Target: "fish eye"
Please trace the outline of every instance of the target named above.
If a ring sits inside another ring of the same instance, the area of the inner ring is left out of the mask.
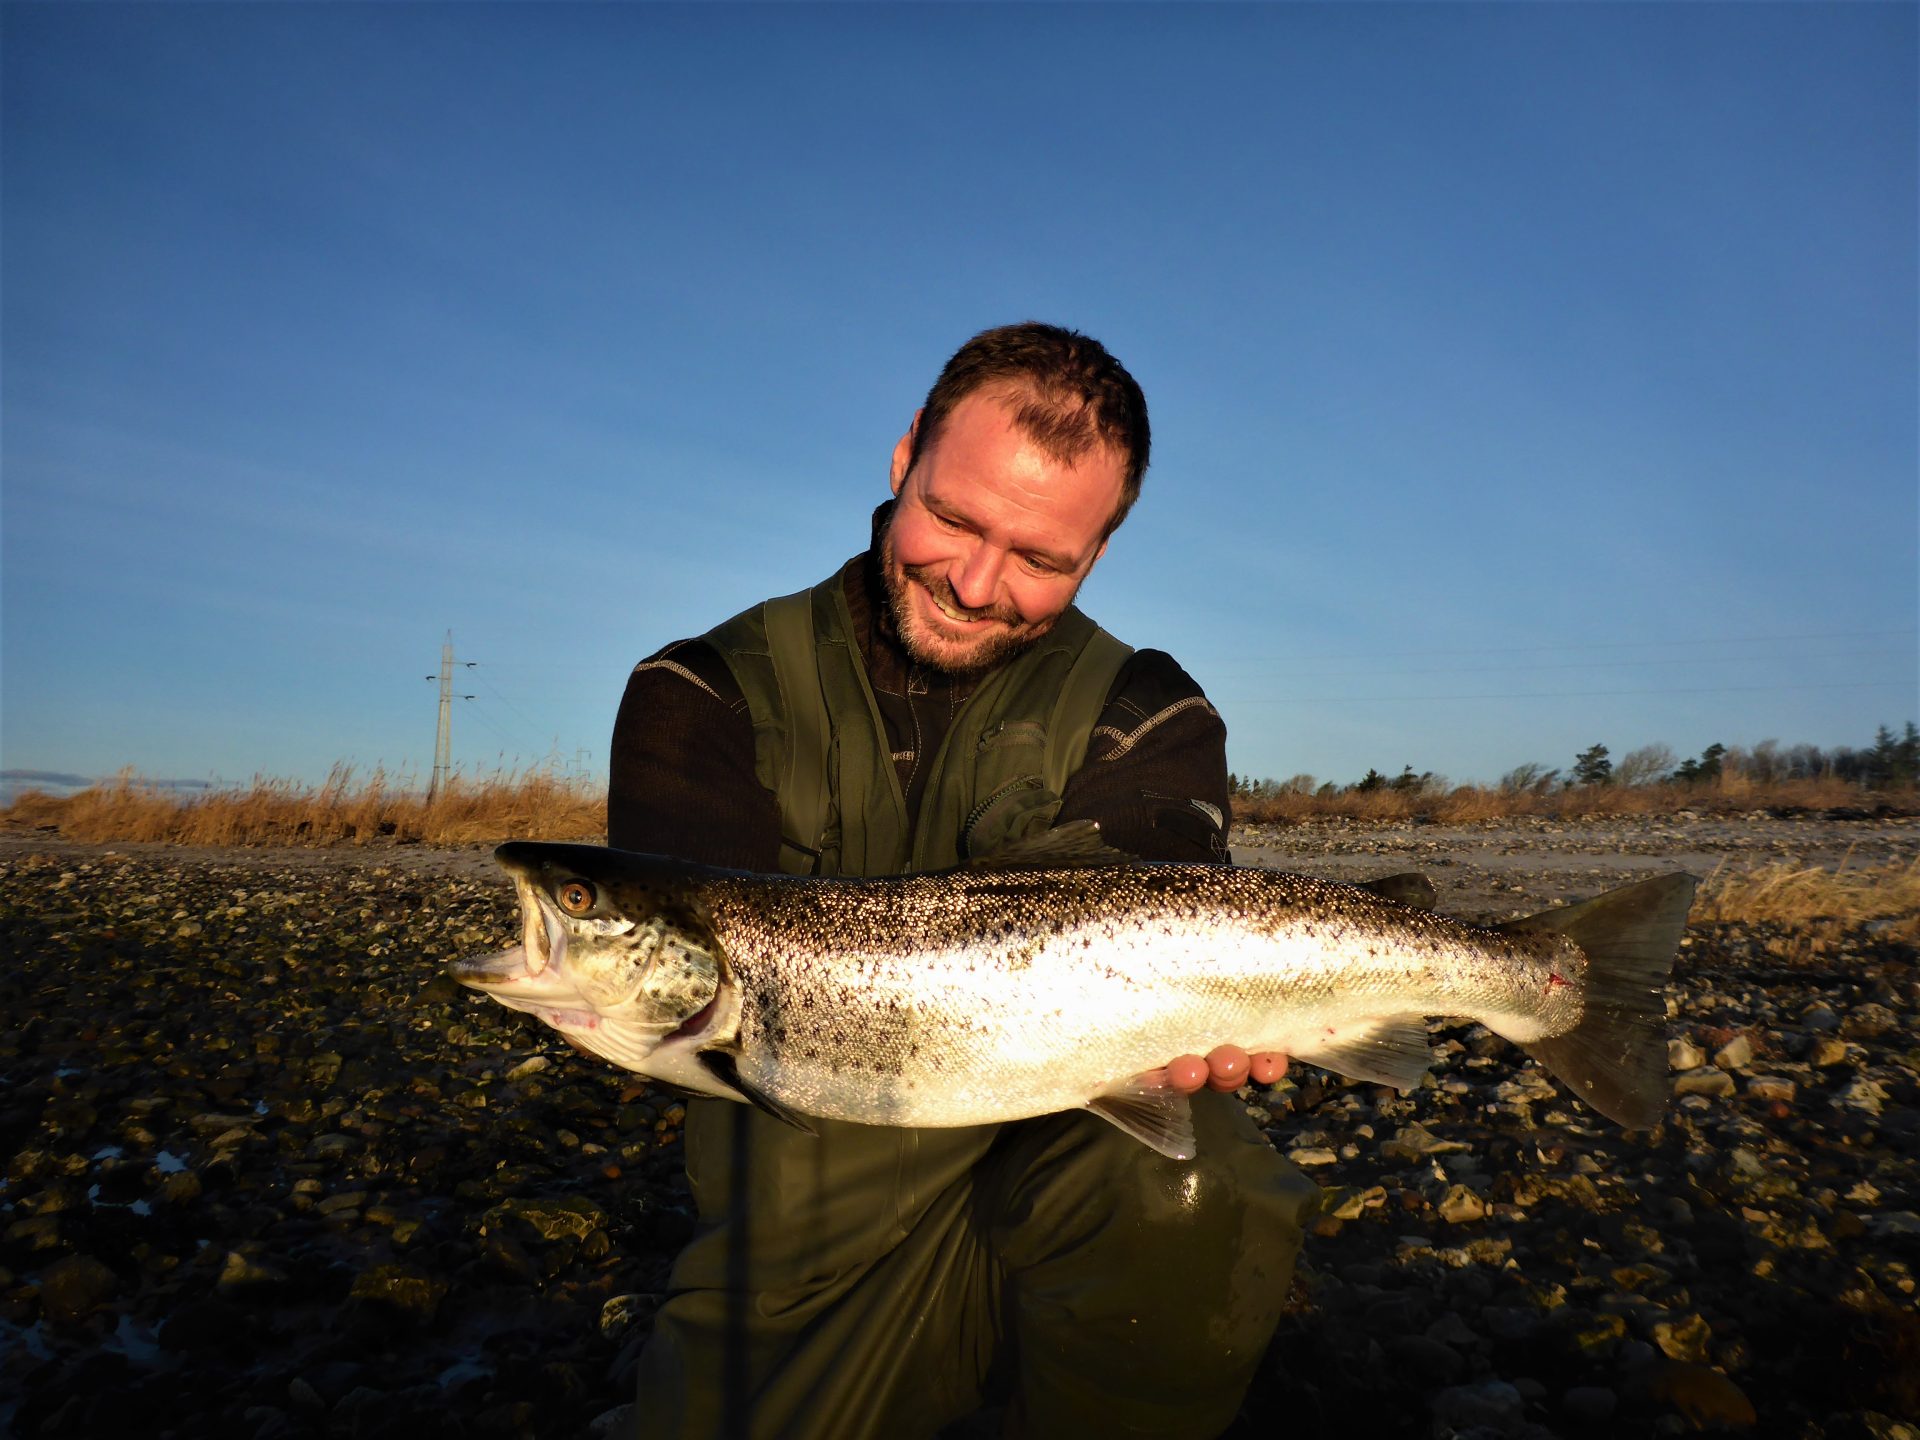
[[[562,909],[573,915],[583,915],[594,907],[597,898],[593,886],[582,880],[575,879],[566,882],[558,888],[556,897]]]

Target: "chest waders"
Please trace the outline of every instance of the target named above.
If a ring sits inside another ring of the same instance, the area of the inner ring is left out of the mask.
[[[1169,1162],[1095,1118],[1069,1114],[1013,1125],[921,1130],[819,1121],[816,1139],[739,1103],[689,1101],[685,1158],[702,1230],[679,1258],[640,1367],[636,1415],[645,1440],[912,1440],[976,1409],[992,1368],[1011,1390],[1010,1426],[1035,1433],[1209,1437],[1227,1425],[1277,1318],[1314,1188],[1275,1155],[1230,1096],[1200,1095],[1194,1105],[1200,1160]],[[746,698],[755,734],[756,778],[780,800],[782,868],[790,874],[879,875],[945,868],[1050,825],[1129,649],[1071,608],[1040,643],[985,679],[962,706],[934,759],[917,822],[912,825],[838,577],[738,615],[704,637],[727,661]]]

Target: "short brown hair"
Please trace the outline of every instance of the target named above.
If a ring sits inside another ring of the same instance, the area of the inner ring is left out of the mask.
[[[1126,458],[1121,501],[1105,532],[1116,530],[1138,497],[1149,459],[1150,435],[1145,397],[1131,375],[1097,340],[1072,330],[1035,321],[987,329],[972,338],[947,362],[925,400],[911,450],[909,470],[934,441],[944,420],[961,400],[982,389],[1005,388],[1017,402],[1013,415],[1018,426],[1055,459],[1071,464],[1097,445],[1108,445]]]

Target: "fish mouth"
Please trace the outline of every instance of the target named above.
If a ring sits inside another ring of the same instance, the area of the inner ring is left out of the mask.
[[[559,914],[545,893],[524,876],[515,875],[515,883],[522,905],[522,947],[526,952],[529,973],[537,975],[549,969],[558,969],[564,959],[567,939],[567,930]]]
[[[559,978],[567,948],[567,929],[547,898],[523,875],[513,876],[521,905],[521,944],[503,952],[452,962],[451,973],[460,983],[488,991],[503,999],[510,993],[545,989],[554,985],[566,985]],[[544,978],[548,986],[534,984]]]

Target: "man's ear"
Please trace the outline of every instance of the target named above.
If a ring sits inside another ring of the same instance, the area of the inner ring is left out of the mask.
[[[917,409],[908,430],[896,444],[893,451],[890,473],[890,489],[895,496],[899,495],[911,465],[913,446],[920,424],[923,411]]]

